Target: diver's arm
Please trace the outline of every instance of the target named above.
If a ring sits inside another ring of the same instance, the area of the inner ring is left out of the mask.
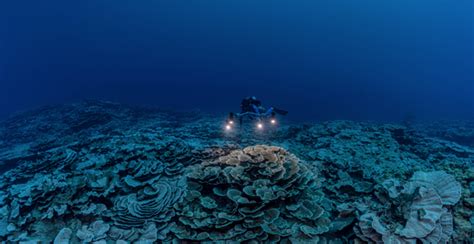
[[[252,107],[256,114],[260,115],[260,111],[258,107],[256,105],[252,104]]]

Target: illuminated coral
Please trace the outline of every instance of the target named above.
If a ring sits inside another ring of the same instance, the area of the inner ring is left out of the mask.
[[[457,203],[460,198],[461,186],[452,176],[442,171],[437,171],[433,172],[416,172],[408,182],[402,186],[397,180],[391,179],[387,180],[382,184],[388,197],[384,199],[388,208],[376,210],[370,210],[360,216],[358,224],[353,228],[358,237],[367,242],[386,243],[415,243],[418,241],[425,243],[446,243],[450,239],[453,232],[453,218],[451,213],[445,208]]]
[[[217,160],[206,162],[191,168],[188,178],[188,191],[182,203],[178,204],[177,209],[179,220],[176,227],[171,230],[180,240],[211,241],[221,241],[225,240],[240,241],[245,241],[257,239],[264,241],[277,241],[285,239],[302,240],[310,240],[329,230],[330,224],[327,213],[319,204],[322,198],[315,180],[315,175],[297,157],[278,147],[262,146],[255,146],[233,151],[229,155],[223,156]]]

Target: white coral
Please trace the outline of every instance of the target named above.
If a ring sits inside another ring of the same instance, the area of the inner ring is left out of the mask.
[[[435,189],[438,194],[441,198],[443,205],[454,205],[460,200],[462,187],[461,187],[460,183],[455,180],[454,176],[450,175],[443,171],[425,172],[419,171],[415,172],[410,181],[415,187],[422,186]]]
[[[386,192],[397,209],[401,209],[406,221],[402,226],[391,216],[382,216],[378,210],[369,210],[359,217],[359,221],[354,230],[357,236],[363,240],[368,242],[385,243],[416,243],[417,240],[423,243],[445,243],[449,241],[453,232],[453,218],[450,212],[443,206],[456,204],[460,197],[461,186],[452,176],[442,171],[437,171],[433,172],[416,172],[410,180],[410,181],[403,185],[399,184],[398,180],[392,179],[385,181],[382,185]],[[387,211],[384,213],[392,213],[392,211]]]
[[[408,215],[409,216],[405,226],[398,234],[407,238],[422,238],[426,236],[432,232],[435,228],[439,219],[440,219],[442,212],[442,205],[440,197],[437,195],[435,190],[431,188],[420,188],[418,196],[416,197],[411,206]]]

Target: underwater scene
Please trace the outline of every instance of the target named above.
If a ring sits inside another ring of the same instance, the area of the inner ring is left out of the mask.
[[[127,1],[123,0],[31,1],[0,2],[0,243],[94,243],[98,244],[153,243],[387,243],[391,244],[446,243],[474,243],[474,2],[470,0],[449,1],[445,0],[351,1],[340,0],[296,1],[273,0]]]

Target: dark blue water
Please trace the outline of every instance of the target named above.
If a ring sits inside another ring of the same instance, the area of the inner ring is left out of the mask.
[[[256,95],[267,105],[273,105],[291,110],[291,118],[298,120],[351,119],[399,120],[408,114],[427,119],[464,119],[474,117],[474,16],[473,0],[409,0],[387,1],[370,0],[356,1],[330,0],[306,1],[178,1],[101,1],[18,1],[0,2],[0,118],[17,111],[42,105],[79,101],[84,98],[105,99],[123,103],[146,104],[179,109],[195,109],[222,114],[237,109],[242,96]]]

